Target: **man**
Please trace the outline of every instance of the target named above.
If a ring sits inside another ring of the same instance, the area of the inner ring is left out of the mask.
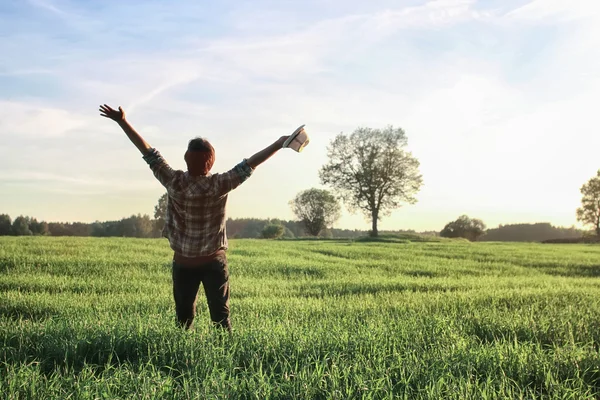
[[[140,151],[157,179],[167,190],[168,197],[166,219],[163,236],[167,237],[174,252],[172,273],[174,298],[178,323],[187,330],[192,327],[195,314],[197,293],[201,282],[204,288],[212,322],[231,332],[231,325],[229,315],[229,274],[225,251],[228,246],[225,227],[226,221],[226,206],[228,193],[240,185],[251,175],[255,168],[281,149],[288,136],[283,136],[273,143],[249,158],[245,159],[228,172],[221,174],[209,174],[215,159],[214,149],[208,141],[202,138],[191,139],[184,157],[188,171],[173,170],[162,156],[143,139],[126,120],[125,113],[120,106],[117,111],[105,104],[100,106],[101,116],[109,118],[117,122],[132,142]]]

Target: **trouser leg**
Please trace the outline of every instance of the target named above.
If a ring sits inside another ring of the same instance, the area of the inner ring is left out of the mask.
[[[224,328],[229,331],[231,331],[229,300],[230,295],[229,284],[229,277],[228,266],[226,256],[220,256],[204,266],[203,285],[207,300],[211,318],[213,323]]]
[[[193,325],[196,309],[196,299],[201,279],[201,274],[199,270],[194,268],[189,268],[179,265],[174,262],[172,271],[173,285],[173,294],[175,302],[176,314],[178,324],[185,329],[190,329]]]

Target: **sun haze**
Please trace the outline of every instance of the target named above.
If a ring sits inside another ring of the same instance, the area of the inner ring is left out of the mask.
[[[326,161],[326,146],[336,134],[361,127],[382,128],[389,124],[406,130],[409,150],[420,160],[424,183],[416,204],[400,208],[380,223],[380,229],[438,230],[462,213],[481,219],[490,227],[503,223],[544,221],[559,225],[575,225],[575,211],[580,201],[579,187],[599,170],[597,105],[600,92],[600,3],[595,1],[529,0],[443,0],[287,2],[253,1],[207,3],[194,1],[160,2],[80,2],[72,0],[11,0],[0,3],[0,193],[0,213],[29,215],[48,221],[75,221],[114,220],[136,213],[151,213],[163,189],[120,129],[97,114],[98,104],[122,105],[132,125],[176,168],[185,169],[183,157],[189,138],[205,136],[217,150],[214,171],[223,171],[304,123],[311,143],[300,155],[291,151],[280,152],[229,197],[228,216],[293,219],[288,202],[301,190],[319,186],[318,170]],[[345,213],[336,227],[368,229],[370,224],[362,216]]]

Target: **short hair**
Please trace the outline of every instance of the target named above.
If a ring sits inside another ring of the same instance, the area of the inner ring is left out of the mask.
[[[215,151],[212,145],[204,138],[197,137],[189,141],[188,145],[188,149],[184,157],[189,171],[192,175],[207,175],[210,171],[215,161]]]
[[[196,137],[198,138],[191,139],[188,144],[188,150],[191,151],[210,152],[214,152],[214,149],[212,145],[205,139],[200,137]]]

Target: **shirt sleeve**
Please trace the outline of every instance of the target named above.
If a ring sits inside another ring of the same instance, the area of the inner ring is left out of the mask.
[[[218,175],[217,182],[217,190],[218,194],[222,196],[235,189],[250,177],[254,171],[252,167],[248,164],[246,159],[238,164],[228,172]]]
[[[169,189],[175,175],[175,171],[169,166],[167,162],[162,156],[155,148],[151,148],[147,154],[142,157],[148,164],[154,175],[157,179],[165,188]]]

